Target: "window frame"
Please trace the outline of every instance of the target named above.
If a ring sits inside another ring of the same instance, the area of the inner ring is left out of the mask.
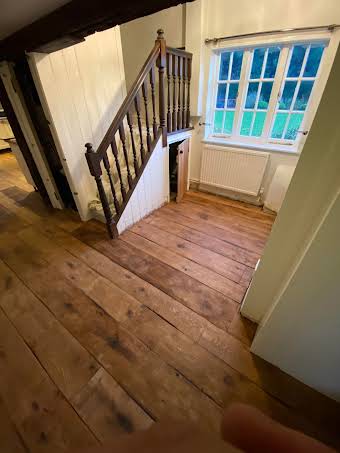
[[[270,149],[296,153],[300,151],[306,138],[302,133],[295,141],[271,138],[270,133],[274,123],[276,108],[284,86],[285,75],[288,70],[291,55],[290,48],[297,44],[308,44],[323,43],[325,47],[308,104],[304,113],[304,117],[299,130],[307,130],[311,123],[321,96],[324,85],[334,57],[329,57],[330,49],[331,35],[329,31],[313,33],[303,33],[241,39],[222,42],[212,48],[209,54],[209,78],[206,95],[206,123],[204,141],[257,149]],[[254,49],[261,47],[276,47],[281,47],[279,59],[269,102],[265,123],[263,129],[262,137],[241,136],[240,132],[243,110],[247,93],[247,87],[249,80]],[[220,53],[227,51],[235,51],[244,50],[237,100],[236,104],[233,130],[231,134],[214,133],[213,128],[218,84]]]
[[[296,87],[293,98],[292,97],[291,107],[288,111],[289,114],[294,113],[302,113],[304,116],[299,128],[301,130],[305,130],[304,127],[310,104],[314,96],[316,86],[319,79],[324,61],[324,57],[328,47],[329,41],[321,40],[313,40],[315,41],[294,42],[291,46],[292,50],[295,44],[308,44],[308,51],[305,53],[299,77],[288,77],[288,72],[293,53],[292,51],[289,51],[281,83],[277,101],[274,110],[269,133],[269,140],[282,144],[293,145],[300,140],[280,139],[270,138],[272,130],[274,126],[275,118],[275,114],[280,110],[278,107],[280,99],[284,89],[285,81],[297,81],[298,86]],[[323,44],[325,47],[316,75],[313,77],[303,77],[304,72],[311,47],[314,44]],[[303,111],[294,110],[294,107],[296,100],[302,81],[309,81],[313,81],[313,85],[305,110]],[[289,118],[288,118],[282,135],[284,136],[289,124]]]

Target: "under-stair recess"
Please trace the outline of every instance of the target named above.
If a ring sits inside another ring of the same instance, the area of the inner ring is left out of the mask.
[[[169,192],[169,179],[165,162],[162,163],[162,157],[167,155],[167,136],[192,129],[190,125],[190,87],[192,54],[180,49],[166,47],[163,30],[158,30],[155,44],[99,146],[96,151],[90,143],[86,143],[86,157],[90,172],[96,180],[98,199],[92,201],[90,205],[94,217],[105,220],[110,237],[114,238],[124,229],[122,225],[127,209],[137,195],[139,185],[149,183],[149,193],[144,192],[145,208],[137,217],[136,221],[168,201],[168,197],[164,195]],[[156,197],[156,201],[150,199]]]

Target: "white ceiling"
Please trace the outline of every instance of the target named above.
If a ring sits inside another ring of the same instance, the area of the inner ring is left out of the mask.
[[[71,0],[0,0],[0,40],[29,24],[49,13],[61,6],[69,2]]]

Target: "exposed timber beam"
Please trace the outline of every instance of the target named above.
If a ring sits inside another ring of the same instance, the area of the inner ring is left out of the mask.
[[[0,41],[0,59],[14,59],[24,52],[39,51],[48,53],[82,41],[87,35],[113,27],[137,18],[145,16],[181,3],[181,0],[130,0],[126,1],[102,0],[73,0],[49,14]]]

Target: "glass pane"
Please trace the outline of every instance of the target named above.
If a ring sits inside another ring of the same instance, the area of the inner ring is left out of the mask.
[[[320,63],[322,55],[324,50],[324,46],[318,46],[316,47],[311,47],[307,60],[303,76],[306,77],[315,77],[317,73]]]
[[[226,80],[228,79],[229,67],[230,57],[231,53],[229,52],[225,52],[221,54],[220,71],[219,76],[219,80]]]
[[[295,140],[296,136],[297,136],[297,132],[301,124],[304,115],[299,113],[293,113],[295,114],[291,114],[286,132],[284,138],[287,139],[291,140]]]
[[[298,77],[300,74],[301,69],[303,61],[307,47],[307,45],[295,45],[293,49],[292,57],[290,63],[288,73],[288,77]]]
[[[226,92],[227,84],[223,83],[225,84],[218,84],[218,89],[217,93],[216,106],[218,108],[224,108]]]
[[[270,97],[272,89],[273,83],[274,82],[263,82],[262,85],[261,89],[257,108],[260,109],[265,109],[265,111],[268,107]]]
[[[255,118],[251,135],[257,137],[261,136],[262,134],[263,129],[266,117],[267,112],[257,112]]]
[[[286,81],[285,83],[283,92],[281,98],[279,102],[279,109],[284,110],[289,110],[291,105],[297,83],[296,81]]]
[[[254,50],[252,65],[250,78],[252,79],[256,79],[261,77],[261,75],[263,63],[265,52],[265,48],[259,48]]]
[[[229,85],[228,99],[227,102],[227,108],[235,108],[238,90],[239,83],[233,83]]]
[[[272,47],[268,49],[268,54],[265,72],[264,74],[264,78],[274,78],[275,76],[277,66],[280,53],[280,48],[278,47]]]
[[[234,51],[233,56],[233,60],[231,74],[231,79],[234,80],[239,80],[240,78],[241,69],[243,56],[243,51]]]
[[[252,125],[253,112],[244,112],[243,115],[241,129],[240,134],[243,135],[249,135],[250,133],[251,123]]]
[[[273,138],[281,138],[283,133],[286,122],[288,115],[288,113],[277,113],[275,119],[273,128],[271,136]]]
[[[224,124],[223,133],[227,134],[231,134],[233,126],[235,112],[233,111],[226,111],[225,115]]]
[[[221,111],[215,111],[214,122],[214,132],[217,133],[222,133],[223,114],[225,112]]]
[[[312,81],[302,81],[300,85],[296,100],[294,106],[294,110],[305,110],[309,99],[314,82]]]
[[[259,88],[259,83],[257,82],[250,82],[248,88],[247,96],[245,106],[245,108],[254,108],[257,96],[258,86]]]

